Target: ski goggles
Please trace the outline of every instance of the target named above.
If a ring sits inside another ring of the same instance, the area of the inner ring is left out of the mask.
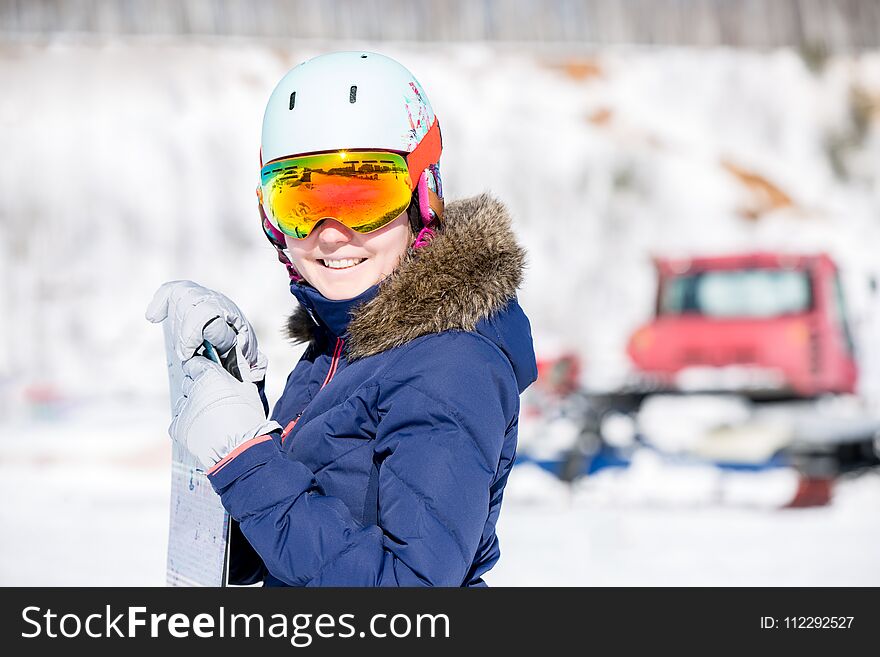
[[[257,191],[268,220],[284,234],[299,239],[306,238],[321,220],[331,218],[360,233],[370,233],[389,224],[407,210],[423,170],[439,160],[441,148],[439,125],[436,120],[414,151],[409,153],[375,150],[338,151],[309,154],[275,160],[264,165],[261,170],[261,184]]]

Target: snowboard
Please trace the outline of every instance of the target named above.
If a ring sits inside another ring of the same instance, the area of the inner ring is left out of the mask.
[[[201,466],[185,447],[173,441],[172,449],[170,515],[166,575],[166,585],[176,587],[218,587],[227,585],[230,535],[230,519]],[[163,322],[170,395],[172,410],[179,396],[184,375],[181,363],[175,354],[168,322]],[[205,341],[203,355],[219,363],[223,363],[210,343]]]

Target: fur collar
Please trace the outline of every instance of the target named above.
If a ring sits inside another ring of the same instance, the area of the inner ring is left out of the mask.
[[[428,245],[417,250],[409,249],[394,272],[382,282],[373,298],[352,310],[346,341],[348,361],[373,355],[402,345],[420,336],[452,329],[474,330],[478,322],[500,309],[514,296],[523,278],[526,258],[524,249],[517,244],[511,228],[508,211],[502,203],[486,194],[449,203],[445,208],[443,226]],[[316,326],[305,309],[300,305],[289,318],[286,326],[288,338],[296,343],[313,340]]]

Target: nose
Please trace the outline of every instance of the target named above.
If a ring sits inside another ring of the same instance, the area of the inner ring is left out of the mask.
[[[351,242],[353,231],[334,219],[327,218],[321,221],[316,229],[318,241],[325,244],[336,244]]]

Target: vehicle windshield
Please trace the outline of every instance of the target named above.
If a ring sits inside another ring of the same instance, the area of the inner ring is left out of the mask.
[[[811,287],[807,272],[776,269],[744,269],[740,270],[701,272],[674,277],[667,280],[661,291],[660,314],[668,315],[695,314],[720,318],[765,318],[805,312],[811,307]]]

